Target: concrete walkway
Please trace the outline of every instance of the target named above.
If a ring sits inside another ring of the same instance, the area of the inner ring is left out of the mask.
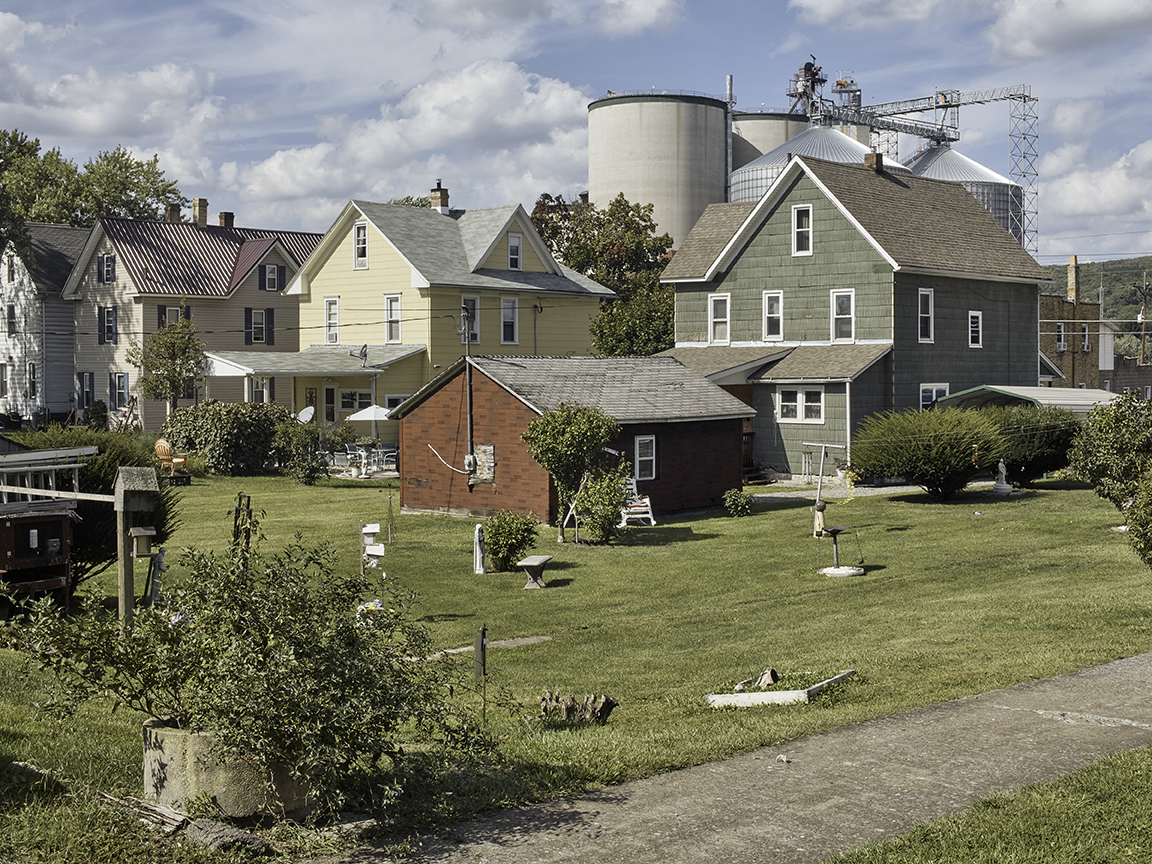
[[[904,832],[919,823],[962,810],[981,797],[1057,778],[1108,754],[1152,744],[1152,653],[847,727],[738,757],[616,786],[587,795],[503,813],[426,838],[408,864],[561,864],[691,862],[727,864],[810,862]],[[363,849],[330,861],[346,864],[381,864],[390,860],[375,850]]]

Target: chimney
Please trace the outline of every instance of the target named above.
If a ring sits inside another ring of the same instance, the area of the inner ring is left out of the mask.
[[[168,203],[165,221],[172,223],[177,223],[181,221],[181,206],[177,203]]]
[[[430,192],[430,208],[436,210],[443,215],[449,215],[449,197],[448,190],[443,188],[441,184],[441,179],[437,178],[436,185]]]
[[[192,208],[193,222],[200,227],[207,227],[208,207],[209,201],[205,198],[194,198],[192,201]]]
[[[1068,299],[1074,303],[1079,303],[1079,273],[1077,257],[1072,255],[1069,262],[1067,276],[1067,293]]]
[[[219,214],[219,226],[230,228],[234,227],[234,212],[222,211]]]
[[[865,154],[864,161],[865,166],[872,169],[877,173],[883,173],[884,169],[883,162],[883,153],[870,152]]]

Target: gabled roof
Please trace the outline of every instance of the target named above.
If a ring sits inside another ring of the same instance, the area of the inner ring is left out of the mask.
[[[60,224],[29,222],[24,224],[31,241],[32,260],[28,262],[32,279],[37,288],[58,294],[63,288],[74,265],[81,255],[90,230]]]
[[[742,347],[719,346],[705,347],[676,347],[660,352],[658,356],[668,356],[673,357],[686,366],[709,378],[714,378],[734,373],[742,369],[750,373],[793,349],[778,346]]]
[[[311,346],[296,352],[228,351],[207,351],[213,376],[262,375],[340,375],[373,374],[386,369],[391,365],[416,355],[422,355],[427,347],[422,345],[368,345],[366,358],[362,361],[357,350],[346,345],[332,346]]]
[[[892,350],[891,344],[846,344],[842,345],[802,345],[793,349],[784,357],[767,365],[747,380],[753,382],[797,383],[810,382],[841,382],[854,380]]]
[[[470,363],[538,414],[569,404],[598,408],[622,424],[649,422],[683,422],[741,418],[755,416],[755,410],[671,357],[663,356],[633,357],[501,357],[482,356],[461,358],[393,411],[392,416],[403,417],[461,371],[465,363]]]
[[[100,217],[91,230],[80,261],[88,261],[102,237],[107,237],[115,249],[119,266],[125,268],[138,292],[152,295],[218,297],[228,296],[274,245],[297,267],[307,259],[323,236],[316,233],[243,228],[106,217]],[[65,288],[65,294],[73,294],[79,285],[82,267],[72,273]]]
[[[801,176],[808,176],[895,271],[1019,282],[1049,282],[1044,270],[961,185],[903,173],[897,174],[806,157],[796,157],[738,226],[734,227],[745,204],[714,205],[706,210],[660,278],[662,282],[708,282],[732,266],[759,229]],[[814,237],[814,247],[819,255],[819,237]]]
[[[413,284],[471,289],[512,290],[587,295],[608,298],[616,296],[611,290],[556,262],[535,230],[527,213],[521,205],[452,211],[446,216],[433,209],[371,202],[353,199],[325,234],[324,238],[289,286],[288,294],[305,293],[304,282],[320,269],[347,232],[351,223],[363,219],[370,223],[413,270]],[[530,245],[546,268],[546,272],[488,269],[481,266],[515,220],[519,224],[524,242]]]

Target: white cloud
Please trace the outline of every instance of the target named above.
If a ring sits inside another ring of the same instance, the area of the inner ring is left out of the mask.
[[[610,36],[632,36],[649,29],[669,30],[681,21],[684,11],[682,0],[604,0],[596,17],[600,30]]]
[[[937,21],[943,26],[960,18],[991,13],[994,6],[993,0],[789,0],[788,8],[799,10],[804,19],[820,25],[838,25],[849,28],[884,29],[899,21]]]
[[[1090,140],[1093,132],[1101,128],[1104,115],[1104,104],[1099,100],[1079,100],[1058,103],[1050,116],[1045,118],[1045,127],[1052,130],[1066,141],[1073,142],[1084,142]]]
[[[1146,38],[1152,31],[1152,5],[1142,0],[1093,0],[1087,3],[1076,0],[1004,0],[999,4],[1000,18],[985,32],[993,47],[993,55],[999,59],[1026,59],[1088,48],[1104,42],[1125,38]]]

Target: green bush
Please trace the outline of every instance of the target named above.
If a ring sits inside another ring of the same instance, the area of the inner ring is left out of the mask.
[[[328,475],[327,467],[321,463],[319,449],[320,427],[314,423],[302,423],[290,417],[277,425],[273,442],[273,448],[281,473],[304,485],[314,485],[317,480]]]
[[[594,466],[576,497],[576,503],[582,541],[594,544],[607,544],[617,534],[623,508],[627,497],[624,482],[631,474],[631,465],[627,462],[621,462],[615,467]]]
[[[1068,463],[1068,453],[1080,428],[1080,422],[1075,413],[1060,408],[1017,405],[980,409],[996,423],[1004,440],[1003,459],[1005,463],[1007,479],[1013,486],[1029,486],[1038,478],[1046,473],[1066,467]]]
[[[178,409],[165,420],[162,433],[175,451],[198,452],[212,473],[228,475],[254,474],[263,472],[273,454],[273,442],[277,425],[291,416],[287,409],[277,403],[224,403],[214,399],[197,405]]]
[[[65,427],[55,424],[38,430],[8,434],[22,443],[36,449],[62,449],[93,446],[99,447],[99,454],[85,461],[79,472],[81,492],[111,495],[114,491],[117,469],[122,466],[160,467],[154,451],[154,439],[136,433],[101,431],[80,427]],[[73,526],[73,542],[71,556],[71,581],[73,587],[110,567],[117,559],[116,515],[111,503],[80,500],[76,510],[79,520]],[[153,542],[161,546],[178,526],[179,489],[165,484],[161,486],[154,512],[134,514],[136,525],[153,525],[158,532]]]
[[[863,477],[902,477],[908,483],[920,486],[936,500],[945,500],[964,488],[974,476],[987,471],[998,463],[1003,449],[1003,442],[995,422],[982,412],[957,409],[886,412],[867,417],[854,437],[852,447],[852,466]]]
[[[490,557],[495,571],[502,572],[510,570],[515,562],[524,556],[527,551],[536,546],[538,522],[534,516],[521,514],[511,510],[501,510],[485,520],[483,528],[486,552]]]
[[[359,435],[351,423],[345,421],[326,430],[323,435],[325,449],[330,453],[344,450],[346,444],[354,443]]]
[[[743,517],[751,514],[752,496],[746,493],[741,489],[737,488],[733,488],[725,492],[723,496],[723,503],[730,517]]]
[[[108,425],[108,412],[106,403],[102,400],[96,400],[84,410],[84,424],[87,428],[98,431],[103,431],[107,429]]]
[[[1142,477],[1133,500],[1127,511],[1127,538],[1132,548],[1147,566],[1152,567],[1152,469]]]
[[[1072,468],[1077,477],[1094,485],[1097,496],[1109,501],[1121,511],[1125,510],[1137,494],[1141,479],[1152,465],[1152,403],[1135,393],[1129,393],[1118,397],[1109,403],[1097,406],[1090,412],[1074,442],[1069,455]]]

